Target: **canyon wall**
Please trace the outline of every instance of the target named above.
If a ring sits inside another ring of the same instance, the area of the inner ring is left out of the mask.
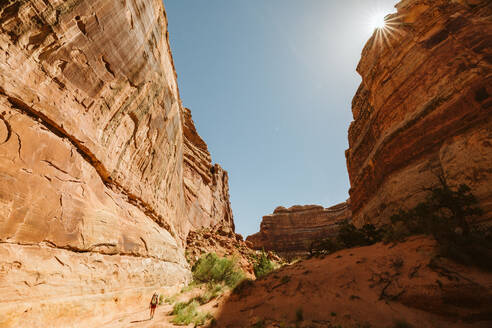
[[[189,112],[182,108],[168,39],[167,22],[162,2],[158,0],[27,0],[0,1],[0,291],[0,327],[46,327],[48,321],[51,327],[95,326],[136,304],[146,303],[155,290],[169,292],[188,280],[191,274],[183,254],[189,229],[223,223],[227,229],[234,229],[228,197],[227,173],[218,166],[212,166],[206,146],[196,133]]]
[[[462,0],[458,1],[438,0],[403,0],[396,7],[398,12],[387,17],[388,27],[385,33],[377,31],[365,46],[357,70],[362,77],[362,82],[353,100],[352,108],[354,120],[349,129],[349,148],[346,152],[347,164],[351,184],[350,195],[354,223],[359,226],[365,223],[378,223],[387,221],[390,216],[401,208],[408,209],[424,199],[427,193],[425,189],[438,183],[438,176],[442,175],[451,187],[464,183],[470,186],[485,213],[481,223],[490,223],[492,216],[492,146],[492,80],[491,75],[492,53],[492,2],[485,0]]]
[[[206,144],[196,131],[189,109],[184,108],[183,114],[184,149],[183,158],[184,162],[183,175],[186,210],[189,220],[192,229],[215,226],[234,232],[234,225],[232,211],[229,199],[228,174],[218,164],[212,165],[209,151]]]
[[[351,219],[351,214],[349,203],[345,202],[329,208],[324,208],[318,205],[293,206],[287,209],[284,207],[277,207],[272,214],[263,217],[260,227],[260,232],[247,237],[246,241],[251,243],[252,248],[260,250],[273,251],[284,257],[289,258],[306,255],[312,242],[318,240],[334,236],[338,233],[339,226],[342,221]]]

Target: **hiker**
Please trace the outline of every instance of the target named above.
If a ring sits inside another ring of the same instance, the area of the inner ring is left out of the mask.
[[[150,317],[152,320],[158,303],[158,294],[155,292],[152,297],[150,304]]]

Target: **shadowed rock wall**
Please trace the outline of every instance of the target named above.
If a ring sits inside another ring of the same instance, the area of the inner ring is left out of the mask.
[[[167,22],[161,0],[28,0],[0,1],[0,291],[0,327],[11,326],[54,327],[95,326],[137,303],[147,302],[154,290],[170,291],[190,279],[189,267],[184,257],[184,245],[190,228],[222,222],[233,230],[232,214],[228,199],[227,173],[217,166],[213,170],[205,144],[205,156],[191,152],[193,142],[182,132],[190,130],[189,112],[182,109],[168,39]],[[183,179],[183,168],[203,166],[208,172],[197,193],[189,194],[189,173]]]
[[[360,226],[366,223],[377,223],[385,221],[400,208],[411,208],[424,199],[427,188],[438,183],[437,175],[443,175],[450,186],[455,186],[464,183],[469,184],[485,212],[481,222],[489,222],[492,218],[492,106],[492,79],[491,75],[492,53],[492,3],[486,0],[462,1],[432,0],[403,0],[397,6],[398,12],[388,17],[391,29],[386,37],[375,34],[366,44],[357,70],[362,77],[362,83],[353,100],[352,110],[354,119],[349,130],[349,148],[346,152],[347,164],[351,185],[350,195],[354,223]]]

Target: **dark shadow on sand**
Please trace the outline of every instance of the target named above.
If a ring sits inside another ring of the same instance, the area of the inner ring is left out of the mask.
[[[151,318],[147,318],[149,319],[139,320],[132,321],[129,323],[139,323],[149,321],[153,319]]]

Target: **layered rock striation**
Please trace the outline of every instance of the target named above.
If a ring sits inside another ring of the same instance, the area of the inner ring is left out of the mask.
[[[316,240],[335,236],[339,229],[339,225],[345,220],[351,220],[351,212],[348,201],[329,208],[325,208],[318,205],[293,206],[289,208],[281,207],[277,207],[272,214],[263,217],[260,227],[260,232],[247,237],[246,241],[255,249],[273,251],[286,258],[291,258],[298,256],[306,255],[312,242]]]
[[[155,289],[173,289],[190,278],[189,267],[183,255],[188,230],[221,222],[233,230],[232,214],[228,199],[227,173],[218,166],[212,167],[205,143],[197,135],[188,112],[182,108],[168,41],[167,22],[161,0],[69,0],[11,0],[0,2],[0,288],[0,327],[41,327],[96,326],[122,309],[126,310],[136,303],[146,302]]]
[[[210,153],[206,144],[197,132],[192,119],[190,110],[185,107],[183,113],[184,151],[183,155],[184,165],[183,170],[185,203],[187,213],[192,230],[193,229],[215,226],[234,232],[234,225],[231,205],[229,199],[228,174],[217,164],[212,165]]]
[[[443,176],[449,185],[454,186],[464,183],[470,186],[485,212],[481,222],[490,222],[492,218],[492,107],[492,78],[491,74],[492,54],[492,19],[492,2],[485,0],[467,1],[427,0],[403,0],[396,7],[398,12],[387,17],[389,28],[385,34],[377,30],[364,49],[357,70],[362,77],[362,82],[353,100],[352,108],[354,120],[349,129],[349,148],[346,152],[347,164],[351,186],[350,194],[354,223],[358,225],[384,222],[401,208],[411,208],[424,199],[427,193],[426,189],[438,183],[438,176]]]

